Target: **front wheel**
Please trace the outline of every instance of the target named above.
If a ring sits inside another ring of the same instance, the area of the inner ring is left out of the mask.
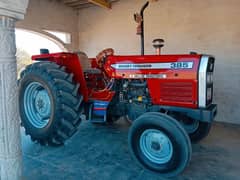
[[[159,173],[163,176],[168,177],[173,177],[177,175],[183,171],[186,167],[191,159],[191,155],[192,149],[190,140],[187,134],[180,124],[174,119],[169,116],[159,113],[145,113],[133,122],[133,124],[129,132],[128,140],[130,149],[134,157],[143,167],[155,172]]]
[[[183,126],[187,132],[192,142],[192,143],[196,143],[204,139],[209,134],[212,124],[213,123],[203,122],[196,120],[191,119],[187,121],[180,121],[180,122]]]
[[[170,113],[169,115],[178,121],[183,127],[188,134],[190,139],[192,143],[196,143],[206,138],[210,131],[212,124],[211,122],[205,122],[197,120],[182,114],[178,113]]]

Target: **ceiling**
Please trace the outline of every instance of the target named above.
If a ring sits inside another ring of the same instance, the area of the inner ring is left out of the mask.
[[[112,3],[117,1],[119,0],[62,0],[62,2],[66,5],[71,7],[75,9],[81,9],[95,6],[99,6],[103,8],[110,9],[111,9],[112,5]]]

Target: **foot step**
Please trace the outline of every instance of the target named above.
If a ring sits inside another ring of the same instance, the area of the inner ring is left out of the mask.
[[[94,117],[94,118],[90,120],[90,122],[95,123],[100,123],[98,124],[105,123],[106,122],[105,118],[98,118]]]

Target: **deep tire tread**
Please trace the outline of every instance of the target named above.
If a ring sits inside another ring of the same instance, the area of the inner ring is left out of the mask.
[[[52,89],[53,93],[55,93],[55,112],[54,116],[55,120],[51,126],[52,126],[47,133],[47,135],[42,137],[38,137],[32,136],[30,130],[24,126],[27,124],[23,122],[22,123],[26,130],[26,134],[31,136],[31,139],[43,145],[52,145],[56,146],[64,144],[64,142],[76,133],[78,129],[78,125],[80,124],[81,120],[81,115],[82,111],[81,110],[83,106],[83,100],[82,96],[78,94],[80,84],[74,83],[73,78],[73,74],[69,74],[65,72],[66,68],[64,66],[60,66],[52,62],[39,62],[27,66],[25,70],[21,74],[20,85],[24,78],[29,75],[37,75],[43,78]]]
[[[80,84],[78,83],[75,87],[75,88],[72,92],[73,95],[77,96],[79,88],[80,88]]]

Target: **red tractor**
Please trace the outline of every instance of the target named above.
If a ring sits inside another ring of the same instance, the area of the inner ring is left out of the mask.
[[[144,55],[144,44],[143,19],[144,11],[149,4],[148,1],[143,7],[140,14],[135,14],[135,20],[139,23],[138,32],[141,36],[142,44],[142,55],[126,56],[117,56],[112,49],[107,49],[98,54],[96,58],[88,59],[84,53],[59,53],[49,54],[48,50],[42,49],[40,55],[32,56],[34,63],[30,65],[22,72],[19,82],[20,90],[19,101],[20,113],[23,126],[32,139],[43,145],[61,145],[76,132],[81,121],[85,115],[87,120],[96,123],[114,122],[121,117],[127,117],[132,123],[128,136],[129,146],[134,158],[144,167],[152,171],[157,172],[164,176],[175,176],[182,172],[188,164],[191,158],[191,142],[197,142],[207,136],[218,107],[212,103],[213,97],[213,85],[214,57],[195,53],[180,55],[161,55],[160,51],[164,41],[160,39],[154,40],[154,46],[157,50],[157,55]],[[90,61],[92,68],[83,71],[81,64],[82,61]]]

